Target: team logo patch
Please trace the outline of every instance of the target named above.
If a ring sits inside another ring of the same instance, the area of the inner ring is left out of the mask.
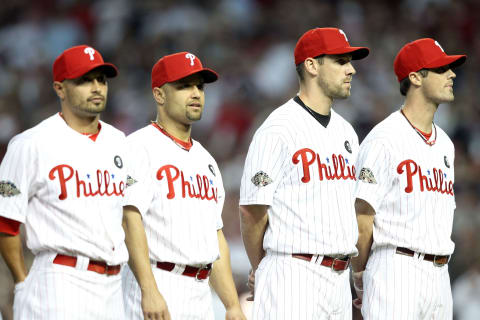
[[[450,166],[449,162],[446,155],[445,157],[444,155],[444,162],[446,167],[449,168],[450,168]]]
[[[346,150],[350,153],[352,153],[352,151],[349,141],[345,141],[344,146]]]
[[[3,197],[10,197],[15,196],[21,193],[19,189],[15,186],[15,184],[9,181],[0,181],[0,195]]]
[[[129,175],[127,175],[126,187],[130,187],[131,186],[137,182],[137,180],[136,180]]]
[[[377,183],[372,171],[370,169],[366,168],[362,168],[359,175],[359,180],[360,180],[364,182],[372,184],[377,184]]]
[[[209,164],[208,167],[211,172],[214,176],[216,176],[214,168],[212,164]]]
[[[260,187],[266,186],[267,185],[273,182],[273,181],[265,172],[261,171],[260,171],[254,175],[251,180],[254,185]]]
[[[117,167],[121,169],[123,166],[123,162],[120,156],[118,156],[118,155],[114,157],[114,162]]]

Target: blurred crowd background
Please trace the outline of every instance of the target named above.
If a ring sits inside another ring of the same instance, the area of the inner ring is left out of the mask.
[[[141,0],[137,1],[119,0],[78,1],[74,0],[3,0],[0,9],[0,159],[4,157],[9,139],[58,111],[60,104],[52,88],[52,63],[61,52],[70,46],[88,44],[99,50],[106,60],[119,66],[120,76],[109,81],[107,111],[101,118],[128,134],[146,125],[156,117],[150,86],[150,74],[153,64],[164,55],[180,51],[189,51],[197,55],[205,65],[221,74],[218,82],[206,86],[206,106],[202,120],[194,125],[193,137],[204,145],[217,160],[222,171],[227,195],[223,217],[225,234],[231,246],[233,270],[239,293],[245,295],[249,264],[241,240],[238,215],[239,185],[245,157],[252,135],[270,112],[296,94],[298,87],[293,57],[293,49],[298,38],[308,29],[316,27],[337,27],[344,30],[352,46],[367,46],[372,50],[366,59],[353,62],[358,74],[354,76],[351,98],[335,102],[334,109],[352,123],[361,141],[372,127],[401,106],[403,100],[392,68],[394,56],[404,44],[422,37],[434,37],[449,54],[468,54],[467,62],[456,71],[454,103],[440,106],[435,120],[452,138],[456,149],[455,168],[456,174],[455,189],[457,206],[452,237],[456,244],[455,253],[449,265],[454,297],[455,320],[480,319],[480,105],[480,3],[476,0],[402,0],[394,1],[372,0],[296,0]],[[11,319],[13,283],[4,262],[0,258],[0,311],[5,319]],[[31,261],[32,255],[26,250],[27,261]],[[357,311],[354,319],[361,319]]]

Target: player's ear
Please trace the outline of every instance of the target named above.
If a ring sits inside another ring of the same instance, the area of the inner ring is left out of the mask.
[[[53,88],[55,91],[58,97],[62,100],[65,98],[65,88],[63,83],[58,81],[54,81],[53,84]]]
[[[304,62],[304,67],[305,73],[309,74],[313,75],[311,76],[317,75],[318,71],[318,62],[313,58],[307,58]]]
[[[421,86],[422,80],[423,78],[420,72],[410,72],[408,76],[411,83],[413,85],[417,87]]]
[[[161,87],[157,87],[153,88],[153,96],[156,102],[160,105],[164,105],[166,100],[165,97],[165,91],[163,87],[163,86]]]

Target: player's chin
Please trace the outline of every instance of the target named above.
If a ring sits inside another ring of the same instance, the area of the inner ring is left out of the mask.
[[[339,93],[335,96],[335,99],[347,99],[351,94],[350,90],[346,90],[348,91],[344,91]]]
[[[93,105],[88,107],[85,111],[85,112],[90,114],[93,115],[97,115],[103,112],[106,108],[105,104],[100,104],[102,105]]]
[[[191,121],[193,121],[193,122],[201,120],[202,116],[202,112],[201,111],[199,112],[187,112],[186,114],[186,118]]]
[[[440,102],[441,103],[449,103],[454,101],[454,95],[455,94],[452,93],[448,94],[443,97],[442,98]]]

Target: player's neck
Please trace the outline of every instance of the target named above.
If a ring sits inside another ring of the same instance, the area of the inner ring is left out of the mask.
[[[330,115],[331,108],[333,101],[332,99],[318,92],[311,90],[305,90],[301,87],[298,95],[303,102],[307,106],[314,111],[322,115]]]
[[[432,133],[432,126],[434,115],[438,106],[438,105],[429,104],[422,101],[415,100],[407,98],[403,107],[402,108],[403,112],[406,117],[411,123],[415,127],[423,132],[428,133]]]
[[[86,116],[82,117],[73,113],[67,108],[63,108],[60,114],[67,124],[69,126],[74,130],[80,133],[85,134],[94,134],[98,132],[98,127],[99,119],[100,115],[92,116]]]
[[[158,116],[155,122],[156,123],[169,134],[179,140],[186,142],[190,142],[191,138],[191,125],[186,125],[181,123],[169,121],[165,121],[163,120],[159,117]]]

